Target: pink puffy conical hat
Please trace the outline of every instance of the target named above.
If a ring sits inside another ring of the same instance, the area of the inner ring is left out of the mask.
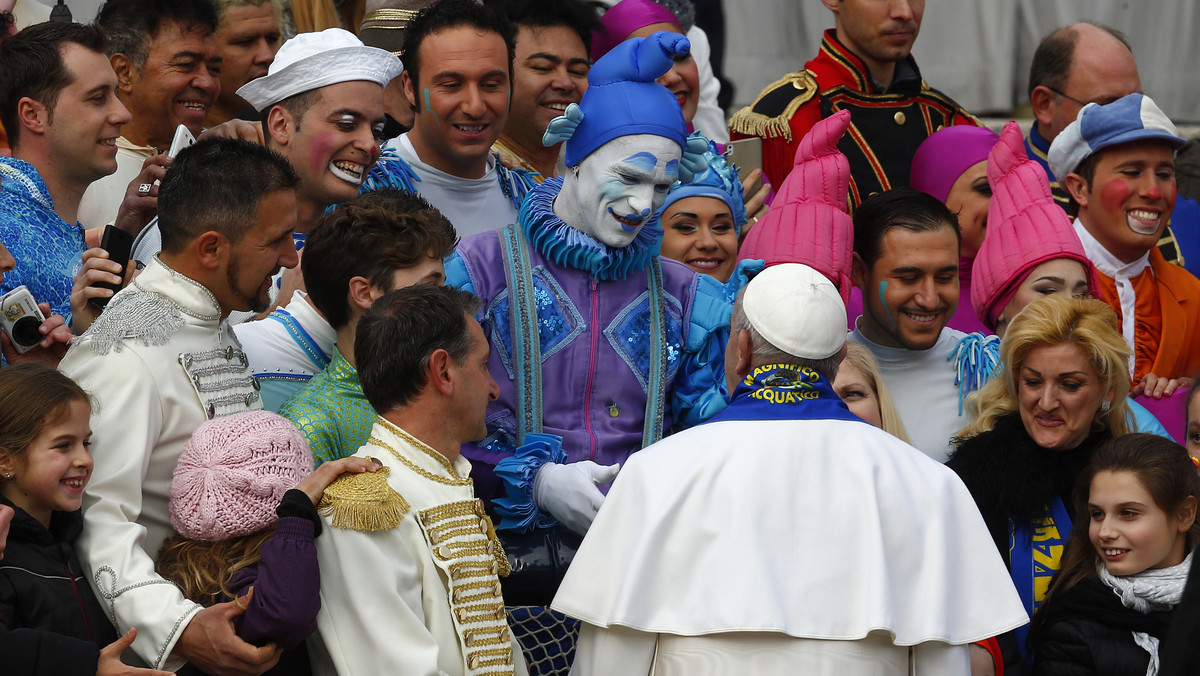
[[[1084,265],[1093,294],[1099,289],[1094,267],[1086,255],[1068,216],[1053,200],[1045,170],[1026,155],[1023,136],[1017,123],[1011,121],[1005,125],[1000,138],[988,155],[987,174],[993,193],[989,208],[985,238],[975,259],[972,271],[971,301],[978,317],[985,325],[994,330],[999,316],[1033,268],[1046,261],[1062,258],[1077,260]]]
[[[848,161],[836,146],[850,124],[850,111],[840,111],[816,123],[797,148],[793,169],[781,186],[769,211],[748,234],[739,252],[739,259],[763,259],[768,266],[784,263],[802,263],[819,271],[837,286],[845,303],[852,287],[850,275],[853,246],[853,224],[847,209],[850,172]]]

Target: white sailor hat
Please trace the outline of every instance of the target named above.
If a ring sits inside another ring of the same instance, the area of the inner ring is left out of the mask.
[[[320,32],[300,34],[284,43],[278,52],[266,75],[250,81],[237,90],[237,94],[260,112],[268,107],[292,96],[322,87],[349,81],[371,81],[384,87],[404,70],[400,59],[390,52],[365,45],[352,33],[338,28],[331,28]]]

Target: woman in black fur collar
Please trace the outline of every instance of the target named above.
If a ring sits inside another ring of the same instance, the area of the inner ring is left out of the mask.
[[[1128,359],[1131,352],[1118,331],[1116,314],[1102,301],[1050,296],[1029,305],[1009,324],[1001,346],[1002,369],[968,403],[974,419],[959,435],[957,450],[947,464],[958,473],[970,491],[1031,615],[1044,597],[1049,581],[1061,564],[1062,553],[1071,532],[1071,490],[1098,443],[1127,432]],[[1019,629],[1014,636],[999,637],[1005,656],[1005,674],[1025,674],[1025,632]]]

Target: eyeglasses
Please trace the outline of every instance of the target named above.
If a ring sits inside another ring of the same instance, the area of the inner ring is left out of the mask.
[[[1059,90],[1055,88],[1047,86],[1046,88],[1053,92],[1055,94],[1059,96],[1063,97],[1080,105],[1081,106],[1085,106],[1088,102],[1080,100],[1074,97],[1070,96]]]

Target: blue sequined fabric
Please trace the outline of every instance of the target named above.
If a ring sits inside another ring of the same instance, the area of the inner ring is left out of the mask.
[[[647,391],[652,358],[659,357],[650,353],[652,320],[649,304],[649,292],[644,292],[620,313],[605,330],[604,334],[612,347],[622,358],[638,380],[643,390]],[[665,332],[664,340],[667,364],[665,382],[672,383],[680,361],[682,340],[682,312],[677,300],[665,295]]]
[[[533,271],[534,295],[537,309],[539,341],[543,363],[568,344],[587,328],[583,317],[569,297],[543,266],[536,266]],[[488,313],[492,321],[490,328],[491,343],[499,348],[501,358],[510,379],[515,378],[511,358],[513,348],[510,322],[510,312],[509,295],[507,291],[493,301]]]
[[[10,157],[0,157],[0,240],[16,259],[16,269],[6,273],[0,287],[0,293],[5,293],[21,285],[26,285],[37,301],[49,303],[54,313],[70,318],[70,295],[74,279],[82,264],[82,255],[86,247],[82,226],[65,223],[56,213],[48,189],[35,168],[26,162]]]

